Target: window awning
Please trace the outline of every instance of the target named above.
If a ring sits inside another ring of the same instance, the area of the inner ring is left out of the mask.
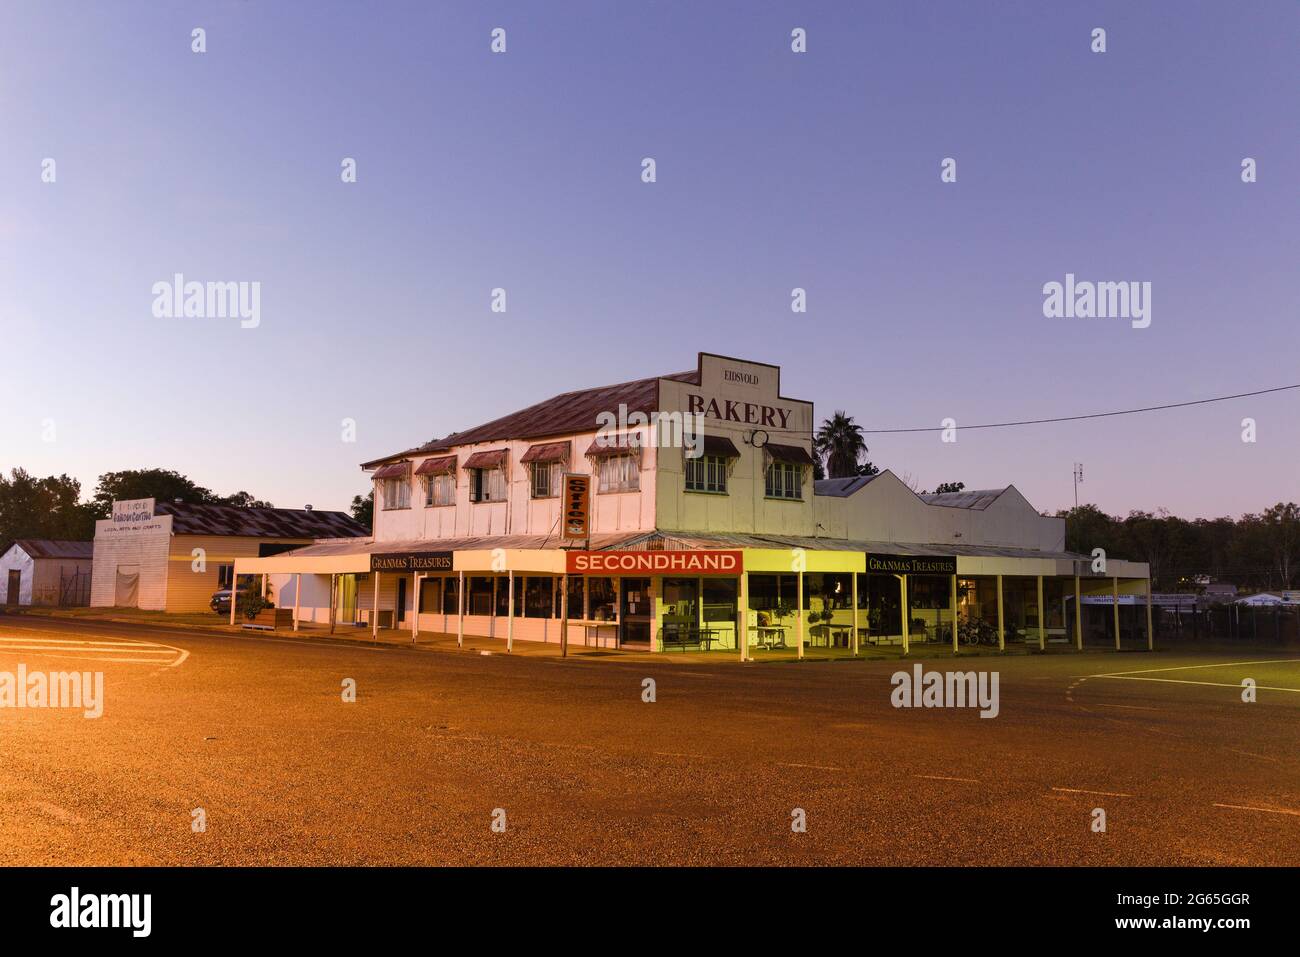
[[[376,480],[385,479],[406,478],[409,474],[411,463],[409,460],[389,464],[381,467],[375,471],[372,478]]]
[[[499,468],[504,465],[507,454],[506,449],[475,452],[468,457],[463,465],[463,469],[490,469]]]
[[[437,475],[454,474],[456,467],[457,457],[453,455],[426,459],[416,468],[415,475]]]
[[[701,451],[703,455],[727,458],[738,458],[741,454],[730,438],[721,435],[705,434],[702,438]]]
[[[562,442],[545,443],[531,446],[520,459],[521,463],[538,463],[561,462],[568,460],[570,443],[566,441]]]
[[[769,443],[763,447],[773,460],[786,463],[810,466],[814,465],[814,461],[809,452],[801,447]]]
[[[585,455],[589,457],[603,457],[627,454],[638,454],[640,450],[640,439],[637,433],[626,433],[618,436],[599,436],[586,451]]]

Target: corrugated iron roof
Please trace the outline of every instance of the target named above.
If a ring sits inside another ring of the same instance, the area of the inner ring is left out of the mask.
[[[566,441],[556,442],[531,445],[520,459],[521,463],[525,464],[533,462],[543,463],[567,461],[571,442]]]
[[[434,551],[458,551],[500,548],[509,549],[558,549],[563,541],[557,533],[549,535],[536,535],[479,536],[441,539],[387,540],[376,542],[370,539],[320,543],[299,548],[287,553],[295,557],[322,557],[378,553]],[[615,548],[645,533],[623,533],[593,534],[591,541],[593,549]]]
[[[399,456],[447,450],[457,446],[516,439],[531,439],[594,431],[598,426],[596,418],[601,411],[617,413],[621,405],[625,405],[629,414],[633,412],[649,413],[658,409],[658,382],[661,378],[698,384],[698,369],[600,387],[564,393],[484,424],[407,451],[392,454],[363,464],[362,469],[368,469]]]
[[[93,558],[93,541],[42,540],[18,539],[11,544],[21,547],[32,559],[84,559],[88,560]]]
[[[160,502],[155,505],[155,515],[172,515],[172,534],[191,534],[313,539],[318,538],[344,538],[370,536],[370,531],[344,512],[272,508],[249,508],[221,505]]]
[[[425,459],[415,471],[415,475],[429,475],[454,474],[456,470],[457,457],[453,455]]]
[[[811,466],[815,464],[810,452],[800,446],[796,446],[772,443],[767,443],[764,448],[772,458],[778,461]]]
[[[880,473],[867,476],[855,476],[817,480],[814,484],[814,494],[819,496],[846,497],[853,494],[876,478]]]
[[[1091,560],[1091,556],[1067,551],[1045,551],[1006,546],[939,543],[909,543],[835,539],[821,537],[702,532],[657,531],[642,534],[635,540],[624,543],[619,547],[649,550],[763,548],[802,548],[809,551],[843,551],[924,556],[950,556],[1032,558],[1075,560]]]
[[[981,510],[986,508],[1005,492],[1005,489],[965,490],[960,492],[942,493],[918,493],[919,497],[928,504],[945,507],[976,509]]]

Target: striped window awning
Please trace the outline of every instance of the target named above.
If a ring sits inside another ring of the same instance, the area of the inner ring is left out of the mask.
[[[638,433],[626,433],[612,436],[598,436],[588,448],[585,455],[589,457],[604,457],[628,454],[639,454],[641,446],[640,437]]]
[[[568,460],[570,443],[566,441],[539,444],[531,446],[520,459],[520,463],[539,463],[562,462]]]
[[[387,479],[406,478],[410,473],[411,462],[409,460],[385,465],[376,470],[372,477],[374,480]]]
[[[457,457],[453,455],[426,459],[416,468],[415,474],[421,476],[455,474]]]
[[[492,469],[504,467],[508,449],[499,449],[476,452],[468,457],[463,465],[463,469]]]

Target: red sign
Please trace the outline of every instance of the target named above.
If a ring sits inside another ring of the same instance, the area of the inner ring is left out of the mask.
[[[570,551],[566,553],[566,573],[571,574],[614,575],[659,574],[705,575],[710,574],[740,574],[743,570],[743,551],[737,550],[612,551]]]
[[[590,537],[590,486],[591,476],[577,473],[565,473],[562,478],[563,538],[567,540],[584,540]]]

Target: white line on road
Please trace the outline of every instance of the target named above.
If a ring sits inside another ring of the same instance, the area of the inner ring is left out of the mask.
[[[1244,686],[1239,683],[1229,683],[1160,678],[1146,678],[1127,675],[1099,675],[1093,677],[1117,680],[1124,680],[1180,684],[1240,689]],[[1287,688],[1271,686],[1256,686],[1257,690],[1276,691],[1294,693],[1300,693],[1300,688]]]
[[[822,766],[806,764],[782,762],[778,762],[779,766],[808,769],[813,769],[833,771],[841,771],[844,769],[837,767]]]
[[[972,779],[966,778],[915,774],[914,777],[923,779],[945,781],[980,784],[981,782],[976,779]]]
[[[1132,797],[1135,795],[1124,793],[1099,791],[1095,790],[1078,789],[1055,787],[1051,787],[1052,791],[1067,793],[1090,794],[1105,796],[1124,797]]]
[[[1212,668],[1281,663],[1293,663],[1300,664],[1300,658],[1293,658],[1289,659],[1271,659],[1208,664],[1201,664],[1155,669],[1145,669],[1125,672],[1078,676],[1083,679],[1097,677],[1117,677],[1185,670],[1197,670]]]
[[[1219,803],[1215,803],[1213,806],[1222,808],[1246,810],[1267,813],[1279,814],[1300,817],[1300,811],[1287,809],[1269,808]]]

